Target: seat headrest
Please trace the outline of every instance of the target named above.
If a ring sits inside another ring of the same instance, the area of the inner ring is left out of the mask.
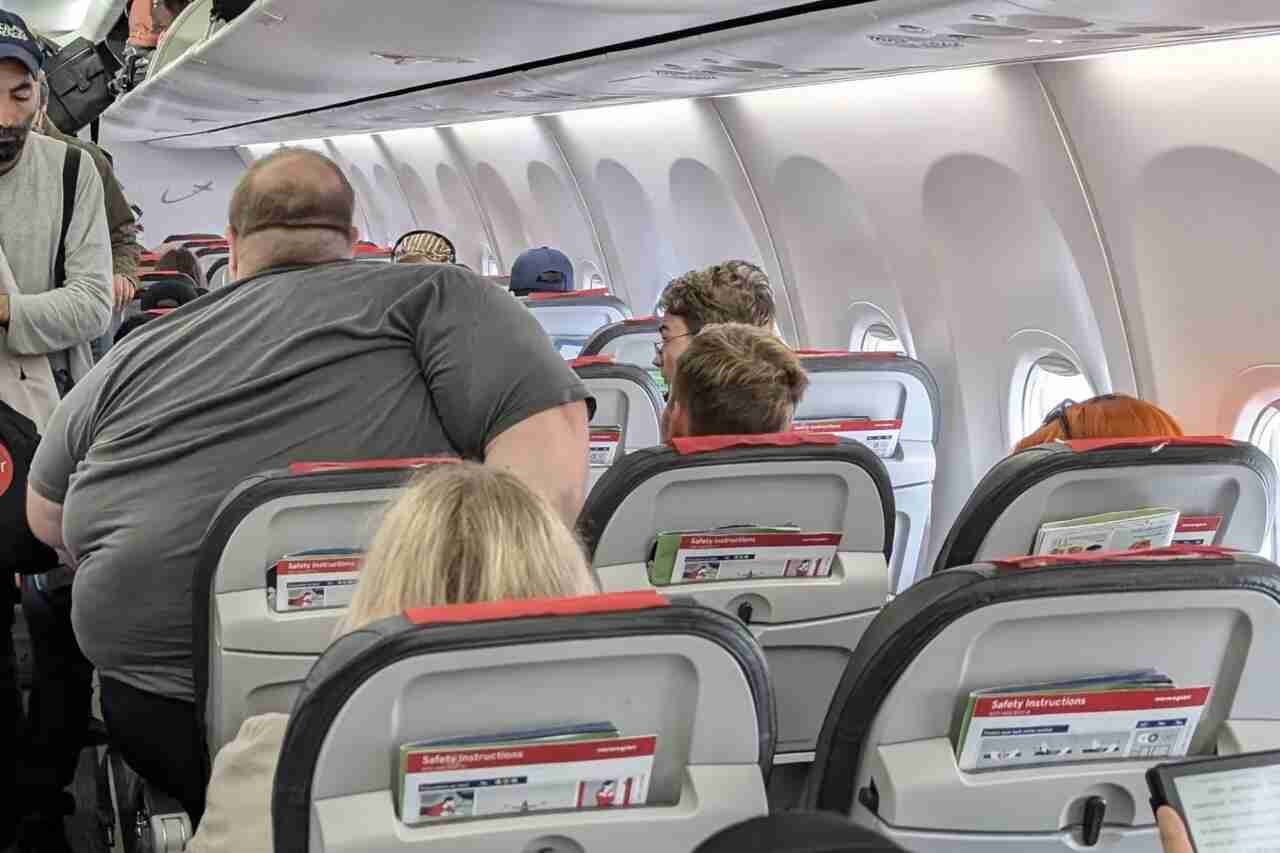
[[[885,464],[867,447],[854,441],[824,434],[785,433],[761,436],[722,436],[674,440],[671,444],[691,442],[684,452],[669,444],[631,452],[614,462],[594,484],[577,525],[594,562],[602,545],[608,560],[622,552],[637,559],[658,532],[692,528],[682,511],[689,506],[706,519],[725,514],[711,526],[753,523],[793,523],[807,530],[844,530],[849,551],[883,550],[887,560],[892,556],[896,510],[891,482]],[[733,492],[742,496],[743,504],[725,505],[723,491],[715,501],[699,500],[699,482],[706,473],[705,485],[712,490],[724,489],[732,467],[757,477],[775,476],[787,478],[794,490],[798,463],[823,482],[805,493],[816,500],[798,505],[794,491],[780,497],[767,489],[767,480],[756,480],[751,490]],[[683,502],[654,508],[655,492],[676,486]],[[629,499],[646,508],[637,516],[619,513]],[[646,529],[651,522],[666,525],[658,529]],[[748,510],[760,512],[757,517],[744,518]],[[610,532],[616,516],[619,527]],[[821,465],[821,477],[812,472]]]
[[[589,298],[611,297],[611,293],[608,288],[596,288],[592,289],[562,292],[536,291],[528,294],[524,298],[530,302],[540,302]]]
[[[652,590],[637,591],[559,598],[509,600],[425,608],[410,609],[405,612],[405,618],[414,625],[420,625],[488,621],[545,616],[581,615],[594,613],[621,612],[669,606],[671,602]]]
[[[1020,570],[1024,569],[1106,564],[1124,561],[1164,561],[1178,559],[1206,558],[1227,559],[1241,552],[1235,549],[1216,546],[1194,545],[1176,545],[1160,548],[1142,549],[1122,551],[1106,551],[1076,554],[1044,555],[1034,555],[990,560],[981,565],[989,565],[1001,570]]]
[[[783,433],[736,435],[723,435],[673,438],[670,443],[675,452],[683,456],[712,452],[739,447],[774,447],[827,446],[841,444],[841,438],[829,433],[794,431]]]
[[[862,761],[868,760],[863,752],[880,708],[919,655],[950,626],[978,610],[1041,599],[1138,593],[1146,597],[1172,592],[1229,591],[1267,596],[1280,607],[1280,566],[1254,555],[1238,552],[1196,554],[1187,549],[1157,556],[1142,552],[1095,556],[1086,560],[1060,560],[1049,566],[1008,570],[993,562],[961,566],[930,575],[897,596],[874,620],[860,640],[836,691],[820,736],[803,807],[849,813]]]
[[[388,459],[311,462],[296,462],[289,465],[288,472],[292,475],[302,475],[351,471],[366,471],[408,469],[418,468],[438,464],[455,464],[460,462],[460,458],[448,456],[426,456]]]
[[[187,275],[176,273],[170,277],[158,280],[149,280],[139,293],[143,311],[157,308],[175,308],[196,300],[200,295],[195,285]]]
[[[639,326],[656,328],[659,323],[659,318],[653,314],[648,316],[629,318],[621,321],[622,325],[629,327],[635,327]]]
[[[1015,453],[998,462],[983,478],[956,519],[934,565],[933,571],[978,562],[989,556],[1022,556],[1029,550],[1040,524],[1112,512],[1166,506],[1191,516],[1223,515],[1219,543],[1247,550],[1257,550],[1273,512],[1277,477],[1275,467],[1267,455],[1253,445],[1217,436],[1192,436],[1181,438],[1161,437],[1049,443]]]

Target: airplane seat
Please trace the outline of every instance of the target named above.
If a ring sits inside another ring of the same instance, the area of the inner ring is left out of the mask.
[[[1169,506],[1186,517],[1220,518],[1214,544],[1255,552],[1260,550],[1275,511],[1277,470],[1267,454],[1252,445],[1216,436],[1090,440],[1057,442],[1027,449],[1002,459],[984,476],[956,519],[935,561],[933,572],[992,558],[1029,554],[1041,524],[1112,512]]]
[[[1167,757],[1096,758],[1058,764],[1023,762],[1016,766],[961,771],[952,736],[960,731],[971,691],[1153,669],[1169,675],[1177,689],[1210,688],[1199,725],[1188,738],[1190,757],[1280,748],[1280,688],[1273,666],[1280,649],[1280,567],[1256,556],[1220,548],[1187,546],[1153,551],[1015,559],[947,569],[927,577],[890,602],[865,632],[841,680],[823,726],[802,806],[840,813],[917,853],[987,853],[991,851],[1078,851],[1092,847],[1112,853],[1159,853],[1144,772]],[[1033,730],[1034,746],[1000,742],[979,761],[1019,761],[1023,749],[1042,750],[1043,729]],[[1078,749],[1114,754],[1093,744]],[[1093,818],[1086,830],[1086,804]]]
[[[205,270],[210,290],[215,290],[225,286],[229,283],[228,279],[230,270],[229,267],[229,255],[227,256],[219,256],[212,262],[207,270]]]
[[[852,823],[842,816],[827,812],[804,812],[790,811],[773,813],[764,817],[753,818],[721,831],[698,846],[694,853],[902,853],[900,848],[869,830]]]
[[[411,610],[338,639],[314,666],[292,710],[275,778],[272,806],[275,849],[283,853],[411,850],[487,851],[582,850],[650,851],[660,835],[662,850],[691,851],[703,839],[727,825],[767,813],[764,781],[771,767],[775,727],[768,669],[752,634],[737,620],[695,605],[670,603],[652,592],[559,599],[512,601]],[[436,739],[491,735],[601,722],[611,723],[622,737],[657,737],[646,806],[525,813],[514,799],[504,816],[406,826],[399,820],[392,788],[402,745]]]
[[[530,310],[564,357],[573,358],[581,354],[582,348],[594,332],[604,326],[629,318],[632,314],[624,302],[611,294],[606,288],[556,293],[535,293],[516,298]]]
[[[894,539],[894,497],[884,465],[867,447],[828,435],[777,434],[684,439],[628,454],[613,464],[591,489],[578,523],[594,568],[605,591],[657,590],[668,596],[686,597],[744,620],[766,650],[778,705],[778,763],[802,763],[810,759],[831,694],[859,637],[889,595],[888,562]],[[835,553],[828,575],[684,582],[681,573],[673,570],[669,584],[651,579],[650,568],[659,534],[672,532],[732,534],[730,527],[782,527],[790,531],[783,540],[791,545],[808,534],[830,534]]]
[[[207,233],[196,232],[192,233],[184,233],[172,234],[165,238],[163,242],[164,245],[193,241],[212,241],[225,240],[225,235],[213,233]]]
[[[900,428],[898,446],[883,461],[893,483],[896,511],[895,550],[891,560],[891,591],[900,592],[908,587],[924,572],[921,563],[931,519],[933,486],[936,469],[936,447],[941,427],[941,410],[938,384],[929,369],[919,361],[897,353],[869,353],[820,350],[798,350],[810,383],[795,414],[796,429],[849,432],[851,438],[866,433],[865,427]]]
[[[225,245],[209,245],[195,251],[198,263],[207,280],[213,266],[220,260],[229,258],[229,248]]]
[[[604,326],[592,334],[582,349],[581,356],[612,355],[618,362],[636,365],[660,376],[660,371],[653,367],[655,352],[654,346],[660,339],[658,328],[660,320],[655,316],[627,319]]]
[[[596,404],[590,423],[591,486],[613,462],[626,453],[659,444],[661,440],[661,414],[664,403],[658,387],[647,372],[633,365],[617,363],[610,356],[578,357],[568,363],[584,383]]]
[[[197,713],[206,735],[210,758],[233,737],[248,716],[272,711],[287,712],[312,665],[330,642],[355,576],[321,578],[297,585],[299,596],[309,592],[329,606],[320,608],[304,598],[292,603],[278,594],[292,591],[277,569],[287,556],[293,566],[305,569],[307,559],[357,562],[374,533],[382,510],[402,489],[418,467],[449,460],[424,458],[333,464],[301,464],[247,478],[226,497],[214,515],[202,541],[194,584],[193,638]]]

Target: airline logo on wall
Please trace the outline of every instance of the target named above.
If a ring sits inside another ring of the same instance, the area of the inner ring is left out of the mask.
[[[202,193],[212,191],[215,182],[211,180],[206,183],[202,183],[193,184],[192,191],[186,194],[172,198],[169,197],[170,190],[166,187],[161,196],[161,202],[166,205],[171,205],[180,203],[196,196]]]

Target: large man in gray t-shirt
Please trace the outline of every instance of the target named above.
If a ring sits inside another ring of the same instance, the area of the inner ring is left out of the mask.
[[[117,346],[57,409],[30,475],[29,514],[38,537],[67,551],[77,564],[73,619],[80,645],[101,673],[103,710],[112,738],[136,770],[180,799],[194,818],[203,810],[202,736],[195,729],[192,623],[193,581],[201,535],[220,501],[237,483],[254,473],[300,461],[454,454],[509,468],[550,499],[571,524],[583,501],[587,472],[586,389],[555,351],[531,315],[505,291],[454,266],[352,262],[354,193],[340,171],[320,154],[286,149],[257,162],[246,174],[231,201],[230,224],[232,284],[151,322]]]

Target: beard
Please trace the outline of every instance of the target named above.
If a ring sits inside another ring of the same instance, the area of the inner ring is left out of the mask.
[[[33,115],[23,123],[15,126],[8,126],[0,125],[0,164],[14,164],[20,156],[33,127],[35,116]]]

